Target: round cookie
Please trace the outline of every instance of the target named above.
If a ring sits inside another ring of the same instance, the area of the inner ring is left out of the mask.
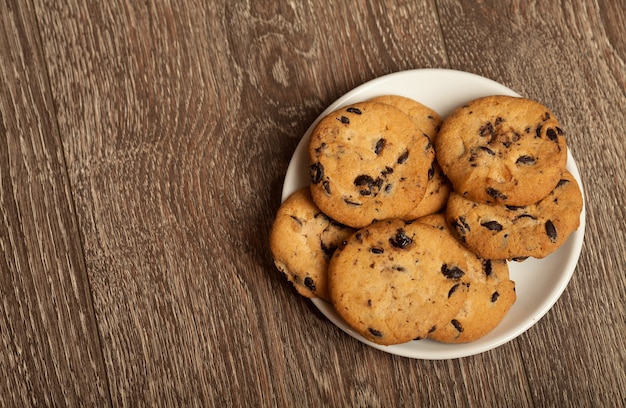
[[[396,107],[408,115],[416,124],[421,131],[424,132],[433,144],[442,122],[441,118],[437,112],[430,108],[410,98],[397,95],[383,95],[369,99],[370,102],[378,102],[387,104]]]
[[[445,324],[458,312],[467,295],[467,262],[463,254],[449,248],[456,242],[453,237],[433,227],[416,222],[410,223],[398,219],[377,222],[358,231],[350,237],[346,245],[336,251],[329,264],[329,292],[333,306],[346,323],[365,338],[373,342],[384,345],[397,344],[424,337],[435,327]]]
[[[450,194],[446,211],[447,220],[456,237],[481,257],[491,259],[507,259],[522,260],[528,257],[543,258],[559,248],[579,225],[583,202],[582,194],[574,177],[566,169],[562,174],[555,188],[544,198],[535,204],[524,206],[510,206],[486,204],[473,202],[454,192]]]
[[[424,196],[428,180],[428,172],[434,157],[434,150],[428,139],[407,114],[390,105],[373,102],[362,102],[341,108],[321,119],[312,132],[309,144],[311,191],[313,199],[322,211],[339,222],[357,228],[363,227],[377,220],[399,217],[406,213]]]
[[[567,149],[564,134],[553,114],[542,104],[529,99],[507,96],[490,96],[474,100],[452,112],[444,121],[435,143],[437,159],[456,192],[474,201],[520,206],[534,203],[544,197],[556,186],[567,159]]]
[[[327,266],[332,253],[355,231],[334,221],[321,212],[311,199],[308,187],[295,191],[279,208],[270,235],[270,247],[276,267],[283,272],[299,293],[307,298],[318,297],[329,300],[327,289]]]
[[[425,195],[415,207],[405,215],[402,218],[406,220],[413,220],[417,218],[436,213],[445,208],[451,189],[451,184],[441,170],[436,161],[434,161],[430,171],[429,172],[429,179]]]
[[[494,329],[502,320],[516,300],[515,283],[510,280],[507,261],[501,260],[490,260],[482,259],[458,242],[457,250],[466,254],[468,263],[469,288],[467,298],[458,313],[447,323],[437,327],[427,335],[429,339],[447,343],[465,343],[479,339]],[[436,214],[418,219],[417,221],[433,226],[452,234],[443,214]]]

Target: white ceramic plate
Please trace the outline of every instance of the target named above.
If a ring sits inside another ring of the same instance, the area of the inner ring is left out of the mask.
[[[521,263],[513,262],[509,263],[511,279],[516,282],[517,300],[503,320],[491,333],[476,341],[463,344],[444,344],[429,340],[413,341],[399,345],[383,346],[370,342],[351,329],[339,316],[330,304],[320,299],[312,299],[316,307],[331,321],[345,332],[366,344],[389,353],[417,359],[448,359],[468,356],[487,351],[514,339],[532,326],[549,311],[565,289],[574,271],[582,248],[585,226],[585,208],[582,210],[579,229],[571,234],[567,242],[555,252],[542,260],[530,258]],[[309,184],[307,148],[310,135],[314,127],[321,118],[343,106],[385,94],[396,94],[412,98],[432,108],[444,117],[457,107],[475,98],[495,94],[518,96],[514,91],[489,79],[465,72],[441,69],[421,69],[394,73],[370,81],[350,91],[328,107],[307,130],[295,151],[286,174],[282,194],[283,201],[296,190]],[[567,168],[577,180],[582,190],[580,174],[572,156],[568,151]]]

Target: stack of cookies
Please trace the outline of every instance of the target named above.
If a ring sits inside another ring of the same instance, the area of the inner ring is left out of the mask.
[[[582,210],[582,194],[574,177],[566,170],[567,148],[564,133],[555,117],[545,106],[532,100],[502,96],[492,96],[475,100],[457,109],[447,118],[440,131],[436,142],[437,159],[454,188],[448,202],[446,214],[448,222],[458,239],[483,258],[523,260],[528,257],[542,258],[556,250],[579,225],[579,217]]]
[[[301,295],[329,300],[346,323],[368,340],[387,345],[428,338],[447,343],[467,342],[480,338],[496,327],[516,300],[514,283],[510,281],[507,260],[544,256],[558,248],[577,226],[583,200],[575,180],[565,169],[567,150],[563,133],[553,115],[543,106],[527,99],[498,96],[481,98],[457,109],[443,121],[434,110],[406,97],[386,95],[344,107],[322,118],[312,132],[309,147],[311,185],[293,193],[279,208],[271,233],[270,244],[276,267],[286,275]]]

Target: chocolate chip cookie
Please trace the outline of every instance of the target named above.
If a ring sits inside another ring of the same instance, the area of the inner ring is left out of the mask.
[[[312,201],[308,186],[295,192],[281,205],[277,213],[270,235],[270,247],[276,267],[283,272],[299,293],[307,298],[320,297],[329,301],[327,289],[327,265],[332,254],[355,230],[340,224],[326,216]]]
[[[498,205],[474,202],[453,191],[450,195],[446,211],[447,221],[457,238],[481,257],[491,259],[509,259],[522,260],[528,257],[543,258],[559,248],[578,227],[583,206],[583,197],[577,182],[568,170],[564,170],[560,176],[555,187],[548,195],[537,203],[525,206]]]
[[[455,191],[462,196],[473,201],[519,206],[533,204],[547,195],[557,184],[567,161],[567,150],[564,133],[553,113],[540,103],[529,99],[507,96],[489,96],[474,100],[452,112],[444,121],[435,143],[437,159],[444,173],[450,180]]]
[[[468,289],[467,262],[465,255],[453,249],[456,242],[452,236],[436,228],[417,222],[409,223],[398,219],[377,222],[358,231],[350,237],[346,245],[336,251],[329,264],[329,290],[332,303],[337,312],[353,329],[372,342],[386,345],[402,343],[427,336],[430,331],[447,323],[455,316],[466,298]]]
[[[434,150],[429,140],[408,115],[391,105],[375,102],[361,102],[341,108],[321,119],[312,132],[309,145],[311,192],[314,201],[324,213],[343,224],[358,228],[370,225],[373,221],[403,216],[424,196],[428,180],[428,173],[434,157]]]

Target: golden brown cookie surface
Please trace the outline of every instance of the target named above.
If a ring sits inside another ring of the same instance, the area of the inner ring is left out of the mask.
[[[556,186],[567,161],[567,150],[564,134],[553,114],[542,104],[528,99],[506,96],[491,96],[477,99],[457,109],[444,120],[435,144],[438,162],[457,193],[474,201],[520,206],[534,203],[544,197]]]
[[[372,102],[363,102],[344,107],[328,115],[317,124],[312,133],[309,144],[311,191],[313,199],[323,212],[341,223],[358,228],[368,225],[374,221],[402,216],[424,196],[428,180],[428,172],[434,157],[434,151],[429,140],[407,114],[388,104]]]
[[[568,170],[564,170],[556,186],[545,198],[534,204],[526,206],[508,206],[476,203],[454,192],[450,195],[446,211],[447,220],[457,238],[481,257],[491,259],[523,259],[527,257],[543,258],[559,248],[579,225],[583,202],[582,194],[577,182]]]
[[[428,338],[441,342],[450,343],[464,343],[476,340],[484,336],[495,328],[502,320],[516,300],[515,283],[509,279],[509,271],[507,262],[502,260],[488,260],[480,258],[458,242],[456,250],[465,254],[468,262],[468,268],[469,288],[466,300],[456,315],[448,322],[435,328],[432,332],[428,334]],[[417,221],[430,225],[452,234],[443,214],[435,214],[418,219]]]
[[[419,129],[427,135],[432,143],[434,142],[442,122],[441,118],[437,112],[430,108],[413,99],[397,95],[382,95],[368,100],[371,102],[378,102],[387,104],[395,107],[407,114],[415,122]]]
[[[346,227],[337,223],[321,212],[311,199],[308,186],[295,192],[281,205],[277,213],[270,235],[270,246],[275,264],[279,270],[283,272],[299,293],[306,297],[320,297],[328,301],[327,282],[327,269],[328,261],[336,248],[354,232],[353,228]]]
[[[457,242],[450,235],[440,230],[418,222],[410,223],[396,219],[377,222],[356,232],[341,249],[334,254],[329,265],[329,289],[332,302],[339,315],[355,330],[365,338],[379,344],[396,344],[426,337],[429,331],[450,321],[462,305],[467,295],[467,261],[463,253],[449,249]]]

